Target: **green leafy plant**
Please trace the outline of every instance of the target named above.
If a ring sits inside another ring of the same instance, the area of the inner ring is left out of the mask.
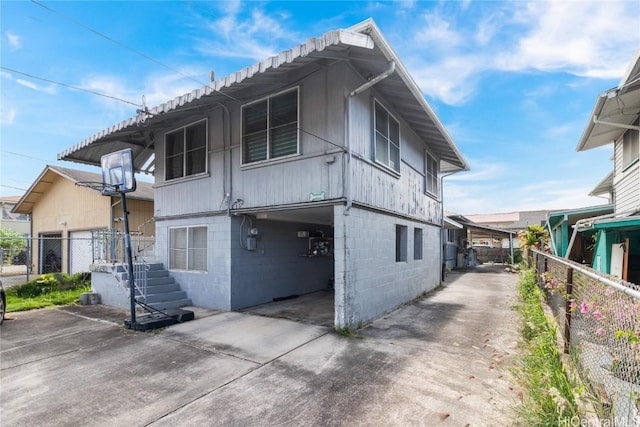
[[[7,312],[13,312],[74,303],[78,301],[80,294],[91,290],[90,281],[86,275],[76,275],[70,276],[65,274],[58,273],[54,274],[44,274],[24,284],[6,289],[7,303]]]
[[[0,228],[0,248],[4,254],[4,258],[10,260],[13,256],[17,254],[24,249],[26,240],[22,234],[12,230]],[[0,259],[0,264],[4,263],[4,259]]]
[[[527,269],[521,276],[519,286],[520,304],[516,307],[521,315],[522,355],[514,370],[514,374],[524,390],[523,400],[517,409],[525,425],[532,426],[546,426],[557,425],[578,416],[578,408],[576,402],[579,395],[584,392],[584,388],[574,385],[568,377],[561,360],[556,338],[556,326],[550,322],[541,306],[543,295],[537,284],[536,272]]]

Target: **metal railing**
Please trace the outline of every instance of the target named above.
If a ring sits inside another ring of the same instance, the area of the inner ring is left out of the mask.
[[[632,283],[616,280],[607,275],[580,264],[533,249],[531,261],[535,266],[539,285],[544,291],[564,338],[564,352],[570,355],[570,359],[584,382],[596,398],[595,407],[600,418],[608,420],[616,426],[640,426],[640,287]]]
[[[81,272],[90,272],[93,265],[106,264],[120,264],[125,262],[125,247],[124,234],[117,230],[93,230],[89,238],[88,234],[84,237],[61,237],[60,233],[33,237],[26,236],[22,237],[0,238],[0,275],[24,275],[50,273],[57,273],[62,271]],[[134,264],[155,258],[155,237],[139,234],[131,234],[132,255]]]

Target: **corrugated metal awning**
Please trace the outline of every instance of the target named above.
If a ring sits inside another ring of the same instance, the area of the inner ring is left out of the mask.
[[[304,43],[230,75],[213,83],[150,109],[147,115],[139,114],[101,131],[59,154],[57,159],[95,165],[99,165],[101,156],[125,148],[132,148],[134,156],[134,166],[137,171],[153,172],[155,132],[167,129],[175,122],[229,99],[247,101],[248,89],[259,88],[260,93],[265,93],[281,85],[285,74],[298,73],[301,77],[337,60],[348,61],[362,76],[377,75],[384,71],[390,61],[396,62],[396,71],[390,76],[377,84],[376,88],[401,116],[417,135],[425,141],[433,153],[442,160],[441,168],[444,173],[469,169],[468,165],[448,133],[426,101],[422,93],[386,41],[373,21],[369,19],[346,30],[329,31],[319,38],[310,38]]]

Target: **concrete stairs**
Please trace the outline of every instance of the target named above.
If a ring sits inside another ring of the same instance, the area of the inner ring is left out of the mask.
[[[137,289],[145,286],[143,281],[146,281],[146,295],[140,295],[140,291],[136,289],[137,300],[159,310],[173,309],[192,305],[192,303],[180,286],[165,268],[162,263],[152,263],[144,266],[136,264],[134,274]],[[128,274],[125,270],[125,266],[119,266],[118,270],[122,281],[128,282]],[[144,271],[137,272],[138,269],[146,270],[146,275]]]

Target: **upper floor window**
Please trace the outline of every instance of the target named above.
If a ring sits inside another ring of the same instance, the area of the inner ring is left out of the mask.
[[[206,172],[207,158],[207,120],[201,120],[201,121],[191,124],[167,133],[165,136],[165,180],[171,180],[198,174]]]
[[[299,134],[298,130],[299,114],[298,87],[243,106],[242,111],[242,138],[243,164],[267,160],[297,154],[299,145]]]
[[[622,167],[625,168],[631,164],[635,161],[640,157],[640,132],[637,130],[627,130],[623,137],[623,162]],[[637,127],[640,123],[640,118],[633,124]]]
[[[374,133],[375,137],[374,152],[375,161],[380,163],[390,168],[399,173],[400,171],[400,129],[399,122],[380,104],[374,100],[374,107],[375,111],[374,118]]]
[[[426,192],[434,196],[439,196],[439,184],[438,175],[439,171],[438,162],[433,156],[426,152],[425,160],[426,162]]]

